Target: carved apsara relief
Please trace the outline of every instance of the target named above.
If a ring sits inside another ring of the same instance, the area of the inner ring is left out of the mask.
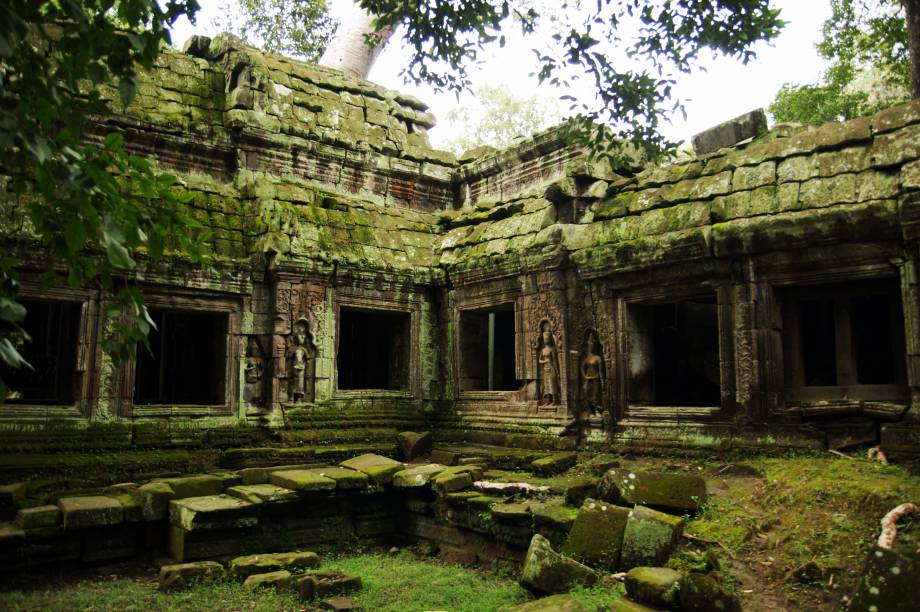
[[[603,413],[604,399],[604,389],[606,381],[606,369],[603,354],[603,349],[596,330],[590,329],[586,335],[584,354],[581,360],[579,369],[581,377],[583,403],[591,417]]]
[[[540,336],[537,350],[539,402],[540,405],[559,405],[561,401],[561,391],[559,361],[557,345],[553,332],[552,325],[548,319],[540,322]]]
[[[314,388],[316,356],[316,343],[314,334],[307,319],[302,317],[295,322],[289,341],[289,347],[287,353],[288,399],[292,403],[314,402]]]
[[[247,405],[252,406],[260,406],[263,402],[263,392],[264,386],[263,382],[264,362],[264,358],[261,346],[258,339],[254,337],[249,337],[246,350],[244,370],[244,381],[243,398]]]

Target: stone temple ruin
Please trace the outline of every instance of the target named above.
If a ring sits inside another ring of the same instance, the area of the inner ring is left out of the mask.
[[[338,72],[259,52],[223,35],[192,39],[185,52],[166,51],[140,84],[137,99],[122,112],[86,128],[90,139],[120,129],[131,152],[152,156],[194,192],[194,214],[212,233],[217,262],[208,270],[178,260],[136,272],[157,328],[134,362],[116,367],[101,348],[106,295],[94,289],[38,288],[38,276],[48,265],[15,201],[0,209],[4,245],[23,259],[21,298],[29,310],[27,355],[36,371],[2,372],[12,392],[0,409],[0,468],[7,483],[28,475],[99,469],[87,456],[109,453],[123,474],[142,456],[145,470],[262,469],[266,466],[337,462],[362,453],[394,454],[397,431],[431,431],[436,447],[465,442],[533,452],[641,448],[825,449],[870,442],[895,455],[920,453],[920,105],[912,103],[848,123],[774,130],[746,143],[675,163],[615,173],[565,143],[556,129],[541,133],[509,150],[462,158],[430,148],[426,133],[435,121],[420,101]],[[187,487],[193,495],[220,495],[231,521],[199,531],[195,522],[209,508],[175,505],[170,547],[180,560],[226,553],[212,534],[231,524],[256,530],[258,512],[237,502],[254,492],[223,494],[231,486],[284,486],[283,477],[262,475],[228,483],[215,476]],[[393,528],[393,515],[371,504],[352,517],[368,535]],[[168,508],[152,488],[135,511],[137,520],[163,520]],[[509,521],[509,539],[526,547],[534,530]],[[436,526],[419,519],[414,535],[436,538]],[[336,526],[303,526],[303,540]],[[115,534],[100,556],[120,548]]]

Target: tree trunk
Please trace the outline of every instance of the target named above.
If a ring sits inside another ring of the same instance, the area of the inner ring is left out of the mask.
[[[335,68],[362,78],[366,78],[373,64],[393,32],[393,27],[385,27],[376,31],[374,24],[374,16],[367,13],[356,4],[353,8],[347,20],[340,25],[333,39],[325,51],[319,63],[324,66]],[[376,44],[368,45],[368,36],[372,36]]]
[[[909,48],[909,56],[911,64],[911,92],[912,98],[916,99],[920,98],[920,0],[900,0],[905,11]]]

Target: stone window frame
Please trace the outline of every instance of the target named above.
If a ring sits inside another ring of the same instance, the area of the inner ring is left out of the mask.
[[[528,387],[526,380],[526,361],[531,358],[525,327],[525,307],[523,294],[517,282],[510,286],[506,279],[498,279],[483,285],[466,285],[454,288],[450,295],[452,319],[455,323],[451,336],[453,365],[450,373],[455,391],[456,407],[459,412],[471,414],[538,416],[540,407],[535,399],[527,399]],[[460,371],[460,314],[464,311],[480,311],[506,307],[511,304],[513,308],[515,344],[515,377],[525,382],[521,389],[512,391],[459,391]]]
[[[374,292],[363,291],[355,288],[335,288],[333,298],[334,321],[335,319],[332,364],[332,400],[372,398],[417,399],[421,397],[420,347],[419,342],[421,311],[421,297],[414,293],[401,298],[395,298]],[[339,326],[341,319],[341,311],[343,307],[347,309],[386,313],[403,313],[409,315],[409,366],[407,388],[398,390],[378,389],[338,389],[338,354],[340,335]]]
[[[736,376],[734,360],[735,350],[735,316],[731,285],[728,279],[719,278],[690,283],[634,288],[621,292],[617,298],[617,327],[620,331],[616,336],[615,375],[618,381],[615,399],[617,420],[625,420],[682,423],[716,421],[730,416],[736,407],[734,403]],[[718,315],[718,335],[720,370],[720,404],[716,406],[660,406],[630,402],[630,331],[629,308],[635,306],[667,304],[704,296],[715,296]]]
[[[92,416],[98,394],[99,347],[102,333],[99,294],[96,290],[62,287],[40,288],[39,279],[26,272],[20,279],[17,298],[26,300],[52,302],[66,302],[78,304],[80,309],[78,327],[76,331],[77,344],[74,357],[75,379],[72,404],[66,405],[57,405],[18,403],[3,403],[0,407],[0,419],[6,418],[37,417],[73,419],[84,419]]]
[[[114,386],[113,408],[118,416],[127,418],[152,417],[221,417],[234,416],[239,400],[240,341],[243,313],[243,296],[229,297],[204,291],[193,293],[170,293],[164,288],[144,289],[144,302],[147,307],[162,310],[182,311],[206,314],[223,314],[227,316],[225,360],[225,401],[219,404],[205,405],[178,405],[170,404],[134,405],[134,384],[137,361],[133,359],[117,368]]]
[[[860,243],[854,244],[818,247],[800,254],[791,260],[784,258],[777,262],[761,257],[754,262],[766,309],[776,331],[767,341],[778,361],[777,367],[765,371],[764,376],[775,397],[765,408],[767,417],[795,415],[811,416],[856,414],[870,412],[874,416],[887,419],[899,419],[912,402],[909,397],[898,401],[877,401],[857,399],[842,401],[812,400],[796,400],[787,398],[786,363],[782,315],[782,292],[799,287],[848,283],[887,278],[900,280],[900,295],[905,327],[904,331],[906,374],[906,387],[912,394],[920,384],[920,371],[915,367],[913,355],[920,355],[920,294],[916,281],[918,264],[894,243]]]

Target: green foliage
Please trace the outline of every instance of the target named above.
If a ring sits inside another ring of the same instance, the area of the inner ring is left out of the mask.
[[[116,81],[121,104],[128,105],[136,93],[136,69],[152,67],[161,45],[169,41],[168,27],[179,15],[193,15],[198,6],[195,0],[76,0],[69,2],[14,0],[0,4],[0,115],[0,167],[7,178],[3,204],[25,219],[25,230],[18,238],[31,234],[56,263],[42,276],[43,287],[66,283],[73,287],[94,285],[113,294],[105,309],[110,321],[107,345],[117,360],[128,356],[136,341],[145,341],[150,323],[138,288],[115,281],[138,266],[139,255],[156,262],[174,250],[200,263],[207,254],[207,235],[185,211],[190,195],[172,175],[158,172],[148,160],[129,153],[120,132],[99,137],[84,132],[85,117],[94,116],[99,123],[112,111],[100,92],[100,85]],[[21,366],[15,338],[21,339],[22,309],[14,306],[18,283],[15,270],[19,262],[10,243],[7,256],[0,260],[0,298],[6,300],[0,311],[0,362],[12,367]]]
[[[510,146],[517,138],[530,135],[561,121],[561,112],[554,100],[542,98],[536,95],[526,96],[515,95],[507,85],[482,85],[473,91],[473,103],[455,107],[448,115],[447,119],[455,136],[445,144],[448,149],[458,154],[478,146],[486,145],[501,148]]]
[[[910,76],[906,24],[899,0],[831,0],[832,14],[822,27],[822,40],[817,45],[818,54],[831,62],[821,83],[809,85],[784,85],[768,109],[776,120],[816,124],[834,120],[845,120],[873,113],[907,98]]]
[[[215,20],[215,27],[237,34],[252,44],[267,51],[314,62],[318,61],[335,32],[337,24],[329,14],[326,0],[233,0],[223,5],[222,17]]]
[[[590,145],[595,154],[619,162],[625,162],[626,142],[654,158],[674,152],[677,146],[658,133],[661,119],[682,106],[672,99],[673,74],[690,71],[705,48],[746,61],[752,58],[754,42],[775,38],[783,24],[776,9],[771,8],[769,0],[716,0],[709,2],[658,0],[601,0],[595,3],[563,2],[560,8],[542,13],[532,6],[518,9],[506,0],[479,0],[455,3],[419,3],[402,0],[362,0],[361,7],[376,16],[380,25],[406,24],[405,39],[414,53],[404,73],[409,77],[443,89],[460,90],[468,86],[467,67],[488,43],[505,44],[504,27],[517,27],[533,41],[540,67],[536,75],[540,82],[566,87],[578,79],[586,79],[595,87],[596,98],[588,101],[568,99],[576,113],[569,135],[575,144]],[[655,66],[652,72],[636,67],[643,63]]]

